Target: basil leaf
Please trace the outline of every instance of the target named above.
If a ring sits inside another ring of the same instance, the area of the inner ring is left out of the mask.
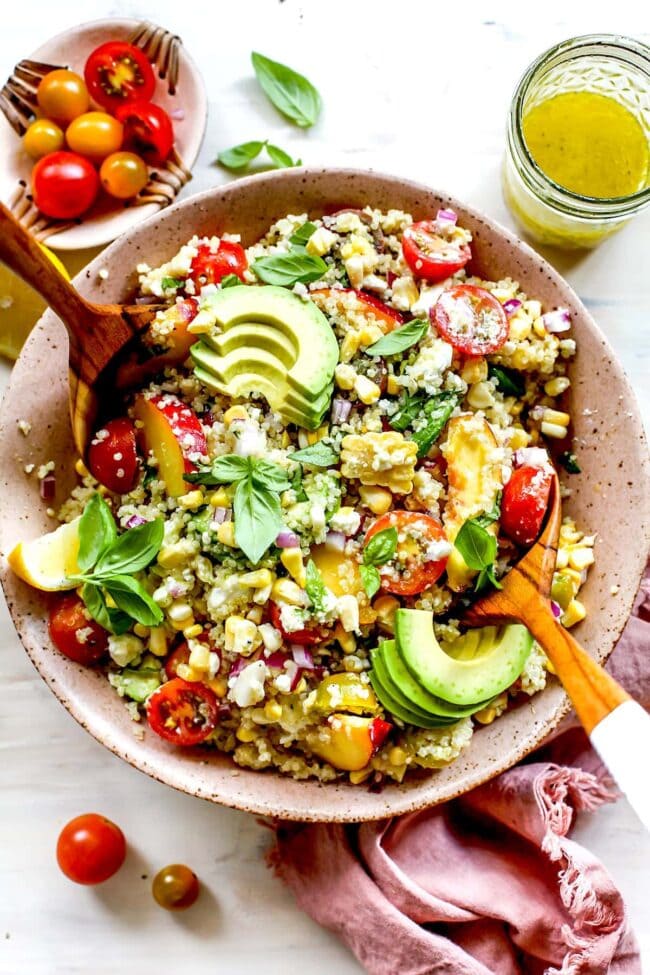
[[[320,441],[310,446],[294,452],[289,455],[289,459],[299,462],[307,466],[318,467],[329,467],[337,463],[339,459],[339,454],[330,446]]]
[[[305,246],[312,235],[317,229],[316,225],[312,221],[308,221],[303,224],[293,233],[289,239],[291,244],[298,246]]]
[[[266,144],[266,141],[250,141],[219,152],[217,159],[219,163],[227,169],[236,171],[244,168],[254,159],[258,156]]]
[[[488,566],[481,570],[475,582],[475,591],[478,592],[490,584],[495,588],[499,589],[503,588],[501,584],[496,577],[494,573],[494,566]]]
[[[400,407],[389,419],[390,426],[395,430],[403,432],[409,429],[415,420],[419,418],[422,414],[427,400],[425,396],[421,394],[413,397],[406,396],[400,405]]]
[[[324,612],[324,601],[327,591],[320,573],[314,562],[310,559],[307,564],[306,571],[306,580],[305,589],[311,605],[316,612]]]
[[[581,468],[577,460],[575,453],[568,451],[559,455],[558,459],[566,471],[571,474],[576,474],[581,473]]]
[[[159,518],[125,531],[103,554],[96,565],[93,574],[94,579],[103,579],[117,574],[132,574],[148,566],[155,558],[161,548],[164,532],[163,519]]]
[[[230,484],[235,483],[249,476],[250,470],[249,459],[233,454],[217,457],[210,467],[201,469],[195,473],[183,475],[188,482],[205,484],[209,486],[223,483]]]
[[[415,319],[384,336],[365,350],[366,354],[372,356],[389,356],[401,353],[421,340],[427,333],[430,327],[429,320]]]
[[[163,277],[161,282],[161,286],[163,290],[169,290],[173,289],[178,290],[184,283],[183,279],[172,277]]]
[[[363,551],[363,563],[367,566],[373,566],[382,565],[388,562],[395,554],[397,546],[398,535],[396,527],[393,526],[378,532],[370,538]]]
[[[267,144],[266,149],[268,155],[276,168],[289,168],[302,165],[302,159],[293,160],[289,154],[281,148],[271,144]]]
[[[485,529],[490,525],[499,520],[501,512],[501,504],[502,492],[498,491],[496,494],[492,509],[487,511],[473,519],[478,524]]]
[[[460,553],[469,568],[476,570],[481,570],[493,565],[497,550],[497,542],[495,536],[489,532],[475,519],[469,519],[464,522],[454,541],[454,546]]]
[[[143,480],[143,487],[148,487],[150,483],[158,478],[158,473],[157,468],[148,466],[146,466],[144,475]]]
[[[134,577],[127,575],[115,575],[105,581],[105,589],[113,599],[119,609],[144,626],[155,626],[161,623],[163,619],[163,612],[142,585]],[[155,524],[155,521],[148,524]]]
[[[372,565],[360,565],[360,574],[365,591],[369,599],[372,599],[381,586],[381,576],[377,569]]]
[[[282,527],[281,510],[278,496],[265,488],[255,486],[250,477],[237,483],[233,504],[235,537],[237,544],[253,564],[257,563],[274,541]]]
[[[93,567],[103,553],[117,539],[117,530],[114,518],[109,507],[99,493],[95,493],[88,502],[81,517],[78,530],[79,538],[79,549],[77,557],[77,563],[80,569],[85,572]]]
[[[320,95],[314,87],[306,78],[285,65],[274,61],[256,52],[252,52],[251,59],[258,80],[262,88],[272,103],[281,113],[301,127],[309,127],[315,123],[319,115],[322,105]]]
[[[289,489],[291,487],[291,483],[284,469],[278,465],[261,459],[251,460],[251,476],[255,485],[265,488],[272,491],[279,492]]]
[[[221,289],[237,286],[241,286],[243,283],[241,279],[235,274],[228,274],[223,277],[220,282]]]
[[[108,631],[116,635],[121,635],[129,630],[132,624],[131,618],[122,611],[108,608],[100,588],[91,583],[84,583],[81,593],[81,597],[91,617]]]
[[[290,287],[299,282],[306,283],[320,279],[327,272],[327,265],[321,257],[311,255],[300,249],[296,248],[284,254],[277,254],[255,260],[252,265],[252,269],[259,278],[267,284],[286,287]]]
[[[512,395],[520,398],[525,393],[525,383],[523,378],[520,373],[513,369],[490,363],[488,365],[488,377],[495,380],[497,388],[506,395]]]
[[[456,392],[446,391],[432,396],[424,403],[422,413],[426,418],[426,422],[411,434],[411,438],[418,446],[418,458],[424,457],[438,438],[454,410],[460,401],[460,396]]]

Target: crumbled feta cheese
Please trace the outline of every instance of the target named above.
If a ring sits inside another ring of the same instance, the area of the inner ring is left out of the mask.
[[[360,513],[353,508],[348,506],[344,506],[334,513],[330,520],[330,528],[334,531],[338,531],[343,533],[348,536],[353,536],[358,532],[361,521]]]
[[[432,540],[427,544],[424,555],[425,561],[438,561],[450,555],[453,546],[447,541],[443,539],[435,539],[437,540]]]
[[[108,647],[109,653],[114,663],[121,667],[125,667],[141,655],[144,651],[144,644],[141,639],[131,634],[123,634],[121,635],[110,635],[108,639]]]
[[[229,681],[229,697],[240,707],[249,707],[258,703],[265,697],[264,683],[270,673],[268,668],[262,660],[257,660],[247,666],[234,678]]]

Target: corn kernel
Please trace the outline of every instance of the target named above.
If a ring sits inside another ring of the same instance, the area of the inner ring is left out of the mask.
[[[77,459],[75,466],[75,470],[79,477],[85,478],[89,476],[89,472],[82,459]]]
[[[244,586],[256,589],[264,588],[273,583],[274,576],[269,569],[259,569],[240,575],[238,581]]]
[[[208,645],[202,643],[194,642],[189,657],[189,666],[198,671],[207,671],[210,664],[210,649]]]
[[[146,638],[149,634],[149,628],[137,622],[133,628],[133,631],[135,635],[141,638]]]
[[[563,376],[558,376],[548,381],[544,386],[545,394],[551,397],[555,397],[563,394],[570,386],[570,378]]]
[[[183,629],[183,636],[187,639],[195,639],[200,636],[203,631],[203,627],[198,623],[193,623],[192,625],[188,626]]]
[[[258,730],[250,726],[240,725],[236,732],[236,736],[238,740],[247,743],[254,742],[258,735]]]
[[[333,233],[324,227],[318,227],[309,238],[306,244],[306,249],[309,254],[316,256],[322,256],[330,251],[333,245],[337,239],[337,235]]]
[[[224,646],[227,652],[233,652],[245,656],[249,655],[263,642],[257,626],[254,622],[239,616],[232,615],[226,621],[224,631]]]
[[[390,633],[394,633],[394,624],[395,614],[400,605],[399,601],[395,597],[386,595],[376,599],[373,604],[373,608],[376,612],[378,625],[384,630]]]
[[[295,606],[304,606],[306,602],[306,593],[294,581],[283,578],[277,580],[273,583],[271,592],[273,597]]]
[[[374,514],[381,515],[386,513],[391,506],[393,498],[391,493],[388,489],[377,486],[369,486],[361,485],[359,488],[359,493],[362,501]]]
[[[532,320],[525,314],[515,314],[509,321],[508,338],[513,341],[520,341],[529,337],[532,329]]]
[[[545,436],[557,439],[562,439],[566,437],[568,432],[566,426],[546,422],[542,422],[540,427],[541,433]]]
[[[177,676],[184,680],[191,682],[197,682],[201,680],[201,674],[188,664],[179,663],[176,669]]]
[[[364,237],[356,233],[352,233],[348,239],[341,247],[340,253],[343,260],[347,260],[354,256],[358,255],[367,256],[373,253],[373,248],[369,241]]]
[[[383,330],[377,325],[367,325],[360,329],[359,333],[360,345],[369,346],[373,344],[383,337]]]
[[[481,381],[471,386],[467,395],[467,402],[475,409],[484,409],[488,408],[494,404],[494,398],[492,386],[488,382]]]
[[[175,622],[170,620],[170,624],[173,629],[177,632],[182,632],[186,628],[194,624],[194,617],[190,616],[187,620],[179,621]]]
[[[290,446],[291,440],[289,433],[284,429],[281,436],[281,444],[282,448],[286,448]]]
[[[193,616],[193,611],[191,606],[187,603],[179,602],[175,602],[168,610],[169,618],[174,622],[180,622],[188,620],[189,618]]]
[[[516,450],[529,445],[531,438],[527,431],[520,427],[513,427],[511,431],[510,441],[509,444],[512,450]]]
[[[345,654],[351,654],[355,652],[357,644],[354,634],[345,630],[340,621],[337,621],[334,631],[334,637],[337,641]]]
[[[264,614],[262,606],[253,606],[246,614],[246,618],[252,621],[257,624],[261,624]]]
[[[161,548],[158,554],[157,559],[158,564],[165,568],[175,568],[186,563],[188,556],[187,550],[183,546],[175,545],[169,545]]]
[[[565,612],[561,618],[561,622],[566,628],[570,628],[585,618],[587,614],[585,606],[578,599],[573,599]]]
[[[202,491],[198,489],[189,492],[181,496],[177,499],[180,507],[189,510],[194,510],[199,507],[204,503],[204,496]]]
[[[560,547],[557,552],[556,563],[556,569],[561,570],[565,569],[568,565],[569,560],[568,551]]]
[[[234,523],[231,521],[221,523],[217,529],[217,538],[220,543],[233,548],[238,547],[235,538],[235,532]]]
[[[366,769],[358,771],[353,771],[349,773],[349,779],[352,785],[356,785],[360,784],[367,780],[372,773],[372,769]]]
[[[473,717],[483,725],[487,725],[493,723],[497,715],[496,712],[496,708],[492,707],[486,707],[474,713]]]
[[[164,626],[159,626],[151,628],[149,636],[149,651],[156,656],[166,656],[168,644],[166,631]]]
[[[271,652],[280,649],[282,642],[282,637],[280,631],[275,628],[271,623],[262,623],[258,626],[264,645],[265,649]]]
[[[388,760],[391,765],[398,766],[405,764],[407,756],[406,750],[398,746],[392,746],[388,753]]]
[[[270,599],[272,588],[271,584],[263,589],[255,590],[253,596],[253,602],[259,605],[263,606]]]
[[[208,685],[213,691],[218,698],[224,698],[227,692],[227,683],[226,679],[222,677],[218,677],[207,682]]]
[[[542,418],[543,422],[554,424],[566,427],[570,421],[570,415],[567,413],[562,411],[558,411],[551,408],[546,408],[543,413]]]
[[[533,322],[533,330],[536,336],[540,338],[546,338],[547,332],[545,326],[541,318],[536,318]]]
[[[305,679],[301,678],[295,688],[295,693],[299,694],[304,692],[307,688],[307,683]]]
[[[402,276],[394,280],[391,287],[392,293],[392,303],[398,308],[403,311],[409,310],[412,305],[416,303],[419,297],[419,290],[412,277],[406,276]]]
[[[487,361],[484,357],[479,356],[467,358],[460,372],[461,377],[466,383],[471,384],[481,382],[487,379],[488,375],[488,368]]]
[[[269,700],[265,703],[264,710],[265,717],[270,721],[278,721],[281,719],[283,711],[282,707],[278,701],[274,700]]]
[[[344,337],[340,346],[340,357],[341,363],[346,364],[352,359],[358,350],[360,345],[360,339],[358,334],[350,330]]]
[[[226,488],[222,487],[211,494],[209,504],[214,507],[229,507],[231,504],[231,500]]]
[[[242,405],[234,405],[227,410],[224,414],[224,422],[228,425],[237,420],[247,420],[249,417],[246,408]]]
[[[354,388],[361,402],[368,406],[378,401],[381,394],[381,390],[378,384],[363,375],[358,375],[355,381]]]
[[[569,553],[569,565],[574,569],[579,572],[583,571],[594,563],[595,559],[592,548],[580,546],[572,549]]]
[[[282,549],[280,556],[280,560],[299,587],[304,588],[306,584],[306,574],[302,552],[299,547]]]
[[[335,380],[337,387],[343,390],[353,390],[357,375],[356,371],[353,367],[346,363],[339,363],[335,369]]]
[[[387,393],[390,395],[398,395],[401,388],[397,380],[397,377],[391,374],[387,378]]]

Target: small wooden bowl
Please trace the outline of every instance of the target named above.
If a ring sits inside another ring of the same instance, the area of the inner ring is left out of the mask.
[[[259,238],[273,221],[288,213],[317,215],[347,206],[404,209],[421,220],[442,207],[452,207],[474,235],[472,270],[492,280],[511,275],[531,297],[539,298],[547,308],[566,306],[571,312],[578,353],[571,367],[571,410],[583,473],[567,478],[572,490],[565,509],[587,533],[598,533],[596,563],[583,592],[589,615],[575,630],[580,643],[600,662],[610,653],[628,617],[645,562],[650,532],[650,479],[646,443],[635,397],[609,344],[569,285],[533,250],[480,213],[441,193],[398,178],[353,170],[292,169],[243,179],[182,201],[124,235],[90,264],[74,282],[84,296],[100,302],[123,301],[134,294],[137,264],[145,260],[153,267],[168,259],[194,234],[240,232],[246,246]],[[140,741],[121,700],[102,674],[76,665],[52,649],[46,626],[48,599],[13,576],[4,561],[0,572],[10,611],[27,652],[48,685],[74,717],[109,749],[152,777],[191,794],[251,812],[297,820],[342,821],[370,820],[403,813],[453,798],[513,765],[540,743],[569,709],[563,689],[553,679],[542,693],[524,701],[490,725],[476,730],[469,749],[448,767],[407,777],[403,784],[388,784],[379,794],[341,782],[322,785],[313,781],[295,781],[274,771],[259,772],[236,767],[228,757],[207,749],[183,750],[172,747],[146,728]],[[52,529],[34,477],[25,476],[24,465],[55,461],[59,505],[75,483],[74,454],[68,418],[67,341],[63,328],[52,312],[47,312],[30,336],[14,370],[0,420],[0,548],[5,555],[16,542]],[[17,428],[21,418],[31,422],[31,432],[26,439]],[[100,267],[110,272],[106,280],[98,278]]]
[[[0,93],[0,110],[5,115],[0,120],[0,196],[23,224],[55,250],[73,250],[104,245],[172,202],[191,176],[191,170],[199,151],[206,125],[207,101],[202,77],[177,36],[156,25],[132,19],[117,18],[78,25],[47,41],[27,59],[18,63]],[[99,45],[110,40],[126,40],[142,48],[154,66],[158,81],[153,100],[171,115],[175,136],[174,151],[164,167],[152,172],[149,183],[135,199],[125,204],[102,194],[88,212],[74,222],[56,221],[40,213],[30,198],[30,175],[34,163],[23,149],[21,137],[36,109],[36,90],[42,77],[56,67],[68,67],[82,75],[86,58]]]

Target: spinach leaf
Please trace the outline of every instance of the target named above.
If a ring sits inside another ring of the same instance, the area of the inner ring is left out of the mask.
[[[393,526],[378,532],[370,538],[363,551],[363,564],[367,566],[375,566],[382,565],[388,562],[395,554],[397,546],[398,535],[396,527]]]
[[[272,60],[256,52],[252,52],[251,59],[257,78],[262,88],[272,103],[281,113],[301,127],[310,127],[315,123],[320,113],[322,104],[319,93],[306,78],[287,66]]]
[[[513,369],[489,363],[488,368],[488,377],[495,380],[497,388],[506,395],[521,397],[525,391],[525,383],[523,377],[520,373]]]
[[[430,325],[429,320],[415,319],[385,335],[365,350],[368,355],[385,357],[401,353],[421,340],[428,332]]]
[[[227,169],[235,171],[243,169],[253,160],[257,157],[266,145],[266,141],[250,141],[235,146],[220,152],[217,157],[218,162]]]
[[[339,456],[338,452],[332,447],[320,441],[310,446],[294,452],[289,455],[289,459],[300,462],[302,464],[313,467],[329,467],[337,463]]]
[[[78,530],[79,538],[79,549],[76,562],[83,573],[92,568],[106,549],[114,543],[117,537],[117,530],[114,518],[109,507],[99,493],[95,493],[88,502],[81,517]]]
[[[276,254],[255,260],[252,265],[252,269],[259,278],[267,284],[285,287],[291,287],[297,283],[307,283],[321,278],[327,270],[327,265],[321,257],[308,254],[304,249],[295,248],[284,254]]]

